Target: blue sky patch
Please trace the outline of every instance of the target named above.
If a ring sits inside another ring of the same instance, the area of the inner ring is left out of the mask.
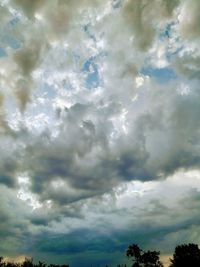
[[[149,67],[145,68],[142,68],[141,72],[143,75],[147,75],[151,77],[153,77],[160,83],[165,82],[169,82],[169,81],[177,78],[177,76],[174,70],[171,68],[165,67],[167,68],[158,68]]]
[[[99,74],[98,67],[95,61],[95,58],[90,58],[90,59],[86,61],[83,67],[83,72],[84,72],[86,76],[85,83],[86,88],[90,89],[98,87],[100,84],[100,79]]]
[[[6,57],[7,55],[6,51],[2,48],[0,46],[0,57]]]

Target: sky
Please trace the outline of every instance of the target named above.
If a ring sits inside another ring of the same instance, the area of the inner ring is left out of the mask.
[[[199,89],[200,71],[200,0],[194,0],[0,0],[0,208],[0,254],[11,259],[20,259],[24,257],[33,257],[35,261],[42,260],[55,263],[68,263],[74,267],[114,265],[127,262],[125,252],[130,244],[136,243],[144,249],[159,250],[164,260],[172,254],[176,245],[192,242],[200,245],[200,221],[199,216],[200,194],[200,95]]]

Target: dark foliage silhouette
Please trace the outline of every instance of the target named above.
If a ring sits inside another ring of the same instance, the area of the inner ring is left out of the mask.
[[[12,262],[4,261],[4,258],[2,257],[0,257],[0,267],[69,267],[69,265],[57,265],[53,264],[47,265],[46,263],[38,261],[40,262],[36,264],[33,263],[33,259],[25,258],[25,259],[22,263],[18,263]]]
[[[129,246],[126,252],[127,257],[131,257],[134,263],[133,263],[132,267],[161,267],[163,266],[159,259],[160,252],[156,251],[149,251],[151,250],[145,251],[141,250],[139,246],[135,244]]]
[[[170,259],[171,263],[169,267],[200,267],[200,250],[197,244],[190,243],[188,244],[183,244],[176,247],[173,255],[173,259]],[[149,250],[145,251],[140,248],[137,244],[131,244],[126,251],[126,256],[132,259],[133,262],[132,267],[164,267],[160,260],[159,255],[160,257],[160,251],[153,251]],[[34,263],[32,258],[27,258],[22,262],[20,263],[5,261],[3,257],[0,256],[0,267],[69,267],[68,263],[65,265],[49,264],[49,265],[44,262],[39,261],[38,263]],[[127,267],[126,264],[118,264],[117,267]],[[107,264],[106,267],[110,267]]]
[[[128,257],[132,257],[134,262],[133,266],[135,267],[139,267],[140,266],[139,264],[141,260],[141,255],[142,251],[137,244],[132,244],[134,245],[130,245],[127,250],[126,253],[126,254]]]
[[[200,250],[196,244],[188,243],[190,244],[186,244],[180,245],[175,248],[175,252],[173,255],[173,259],[171,259],[171,263],[170,267],[200,267]]]

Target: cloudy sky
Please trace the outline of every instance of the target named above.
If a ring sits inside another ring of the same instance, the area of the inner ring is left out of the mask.
[[[13,259],[31,255],[36,261],[41,260],[57,263],[69,263],[72,267],[109,264],[113,266],[126,261],[125,250],[131,243],[138,243],[143,249],[160,249],[163,259],[171,255],[176,245],[185,242],[192,242],[200,244],[200,221],[199,216],[200,194],[200,94],[199,86],[200,74],[200,0],[0,0],[0,207],[0,254]]]

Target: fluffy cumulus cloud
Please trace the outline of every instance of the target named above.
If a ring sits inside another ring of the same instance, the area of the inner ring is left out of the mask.
[[[8,257],[33,256],[37,259],[60,262],[70,262],[74,266],[91,263],[110,264],[125,262],[124,251],[129,244],[135,242],[146,248],[162,249],[163,258],[170,254],[175,245],[182,242],[200,242],[198,213],[200,182],[200,144],[199,140],[200,94],[199,89],[200,67],[200,6],[198,0],[154,0],[150,1],[140,0],[92,0],[77,1],[51,0],[33,1],[5,0],[0,3],[0,134],[1,153],[0,158],[1,224],[1,241],[0,252]]]

